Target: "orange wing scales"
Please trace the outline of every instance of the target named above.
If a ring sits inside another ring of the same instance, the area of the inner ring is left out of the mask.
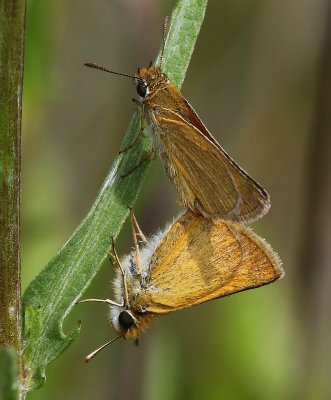
[[[277,255],[265,241],[246,227],[239,224],[221,221],[214,222],[188,212],[177,220],[155,251],[151,260],[150,269],[151,273],[149,282],[142,297],[137,299],[137,304],[146,303],[146,311],[160,314],[202,303],[220,297],[270,283],[282,277],[283,273],[280,260]]]

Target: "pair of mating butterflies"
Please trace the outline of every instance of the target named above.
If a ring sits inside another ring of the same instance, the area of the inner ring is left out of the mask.
[[[144,118],[152,130],[155,149],[162,159],[168,175],[179,192],[182,202],[189,210],[169,227],[146,242],[132,213],[132,218],[135,246],[135,250],[121,261],[114,251],[118,269],[114,282],[115,300],[88,299],[82,301],[100,301],[110,304],[112,325],[120,334],[85,358],[89,361],[104,347],[121,337],[138,341],[139,336],[156,316],[164,314],[234,293],[270,283],[282,277],[284,273],[278,256],[264,240],[240,223],[252,222],[265,214],[270,209],[270,199],[267,192],[232,160],[208,131],[193,109],[175,86],[171,84],[159,65],[144,67],[133,75],[117,73],[89,62],[87,66],[130,77],[135,80]],[[140,250],[137,239],[138,235],[145,243]]]

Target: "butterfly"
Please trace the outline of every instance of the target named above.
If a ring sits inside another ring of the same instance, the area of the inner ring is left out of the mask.
[[[162,71],[162,63],[164,48],[166,41],[166,30],[167,22],[164,23],[163,44],[159,63],[155,65],[150,64],[143,68],[138,68],[137,73],[132,75],[116,72],[93,63],[85,63],[86,66],[115,74],[133,78],[135,82],[141,108],[142,126],[146,124],[151,129],[153,137],[153,149],[162,159],[167,173],[180,195],[183,205],[187,208],[208,218],[217,218],[246,223],[253,221],[264,215],[270,209],[270,198],[268,193],[234,161],[218,143],[202,122],[194,110],[176,86],[170,82],[166,73]]]
[[[190,211],[187,211],[172,224],[152,237],[147,241],[143,235],[133,214],[132,218],[134,250],[121,261],[113,249],[116,265],[116,270],[114,282],[114,300],[104,299],[87,299],[82,301],[97,301],[109,304],[111,323],[119,335],[105,344],[86,357],[87,362],[106,346],[119,338],[132,339],[137,343],[142,334],[156,317],[209,301],[218,298],[271,283],[283,277],[284,273],[280,259],[267,242],[244,225],[228,221],[214,220],[207,219]],[[143,246],[138,245],[138,236],[144,240]]]

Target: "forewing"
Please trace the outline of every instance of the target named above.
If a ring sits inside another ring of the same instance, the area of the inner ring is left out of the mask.
[[[196,212],[200,213],[206,217],[218,218],[240,222],[250,222],[264,215],[270,207],[270,199],[266,191],[234,162],[209,134],[209,137],[178,114],[169,109],[157,110],[159,124],[155,127],[158,143],[158,149],[163,160],[167,172],[179,192],[185,206]]]
[[[159,245],[152,258],[150,268],[150,279],[146,290],[149,300],[149,304],[146,311],[158,314],[184,308],[234,293],[264,285],[272,282],[282,277],[283,271],[278,256],[264,240],[242,225],[230,222],[208,220],[189,211],[178,220],[174,224]]]

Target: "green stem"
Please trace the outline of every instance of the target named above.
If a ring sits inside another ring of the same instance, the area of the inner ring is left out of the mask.
[[[21,129],[24,45],[25,27],[25,18],[26,0],[14,0],[10,1],[0,0],[0,134],[0,271],[0,346],[13,348],[16,355],[17,373],[21,375],[22,367],[21,356],[22,342],[21,304],[20,259],[20,181],[21,159]],[[17,390],[15,395],[11,392],[1,393],[4,399],[20,398]]]

